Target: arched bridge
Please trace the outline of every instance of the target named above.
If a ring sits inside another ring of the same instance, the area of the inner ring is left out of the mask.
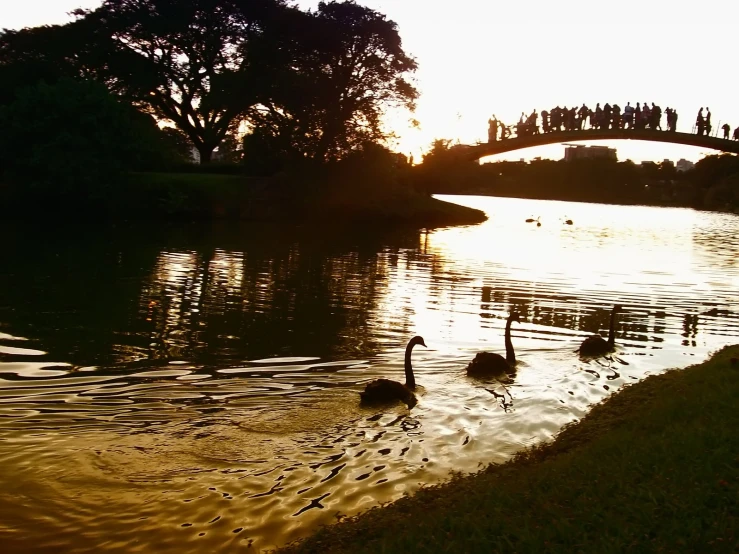
[[[591,130],[559,131],[504,139],[476,145],[459,145],[452,148],[458,156],[471,161],[487,156],[538,146],[567,142],[601,140],[639,140],[663,142],[688,145],[731,153],[739,154],[739,141],[688,133],[652,130],[622,129],[592,129]]]

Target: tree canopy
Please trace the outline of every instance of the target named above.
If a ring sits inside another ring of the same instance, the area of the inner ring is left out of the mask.
[[[339,159],[366,142],[384,142],[390,134],[383,128],[383,116],[389,108],[401,107],[413,110],[418,93],[407,76],[416,70],[416,62],[404,52],[396,24],[378,12],[349,1],[341,2],[321,2],[315,12],[299,13],[285,11],[282,18],[274,22],[258,51],[260,56],[254,63],[266,77],[259,102],[249,113],[250,119],[261,133],[270,135],[279,148],[299,152],[304,156],[321,161]]]
[[[323,161],[338,160],[366,141],[381,142],[390,135],[383,127],[383,115],[389,107],[413,108],[418,93],[407,77],[416,69],[416,62],[404,52],[396,24],[377,12],[350,1],[320,3],[315,11],[302,11],[281,0],[105,0],[98,9],[76,12],[77,19],[69,24],[0,32],[0,104],[12,101],[13,91],[43,80],[51,84],[62,77],[95,80],[105,84],[110,91],[158,119],[172,122],[197,148],[204,163],[210,160],[213,150],[246,123],[279,159],[308,158]]]

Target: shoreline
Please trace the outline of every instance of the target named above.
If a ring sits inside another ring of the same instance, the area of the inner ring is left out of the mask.
[[[276,550],[280,553],[357,552],[604,552],[639,551],[690,552],[699,551],[734,552],[739,540],[739,412],[734,406],[739,393],[739,345],[725,347],[703,363],[680,369],[671,369],[628,386],[593,407],[584,418],[563,428],[553,441],[520,452],[506,464],[489,466],[476,474],[452,476],[450,481],[424,488],[385,507],[377,507],[320,530],[309,537]]]
[[[295,177],[271,179],[212,173],[132,173],[124,182],[88,190],[81,189],[68,194],[49,196],[43,192],[21,187],[0,186],[0,201],[8,207],[11,219],[26,219],[30,216],[41,216],[53,220],[63,219],[121,221],[222,221],[267,222],[298,221],[376,222],[418,225],[424,227],[479,224],[488,218],[482,211],[434,198],[430,195],[396,183],[391,186],[371,181],[345,184],[338,181],[320,181],[308,178],[303,181]]]
[[[455,192],[434,192],[433,195],[448,196],[475,196],[499,198],[515,198],[525,200],[536,200],[560,202],[589,203],[622,206],[635,206],[688,209],[716,213],[739,214],[739,207],[728,207],[721,209],[713,208],[697,207],[682,203],[651,202],[640,199],[635,199],[632,201],[606,201],[597,199],[579,198],[549,197],[538,195],[524,195],[508,194],[501,192],[494,192],[482,190],[475,191]]]

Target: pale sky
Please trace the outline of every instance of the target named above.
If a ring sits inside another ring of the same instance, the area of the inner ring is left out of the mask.
[[[467,143],[487,140],[487,120],[492,114],[509,124],[517,122],[521,112],[584,104],[594,108],[597,103],[647,102],[678,109],[678,131],[691,131],[699,106],[710,106],[714,129],[727,121],[732,129],[739,124],[739,82],[734,65],[736,24],[739,19],[739,3],[734,0],[704,0],[700,3],[659,0],[623,0],[615,4],[580,0],[518,0],[511,2],[484,0],[360,0],[360,4],[376,9],[398,23],[405,50],[416,58],[420,66],[415,78],[421,95],[414,117],[422,123],[419,130],[409,128],[406,116],[392,122],[401,139],[396,148],[406,153],[413,153],[417,160],[434,138],[448,138]],[[78,7],[96,7],[100,0],[27,0],[19,2],[0,1],[0,27],[10,28],[67,22],[67,12]],[[629,141],[606,143],[618,149],[619,158],[637,161],[687,158],[694,161],[711,152],[685,146]],[[564,146],[547,146],[504,155],[506,160],[539,156],[558,159],[563,156]],[[298,0],[302,8],[316,7],[318,0]]]

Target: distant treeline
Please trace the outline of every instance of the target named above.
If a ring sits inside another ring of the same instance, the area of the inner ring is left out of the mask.
[[[639,164],[629,161],[620,162],[604,158],[582,159],[570,161],[534,160],[528,163],[504,161],[480,164],[455,161],[443,154],[448,144],[438,141],[421,164],[415,168],[417,186],[431,193],[464,194],[477,194],[529,198],[610,203],[692,207],[701,209],[739,212],[739,156],[726,154],[708,156],[699,161],[693,169],[679,173],[673,164],[664,162]]]

